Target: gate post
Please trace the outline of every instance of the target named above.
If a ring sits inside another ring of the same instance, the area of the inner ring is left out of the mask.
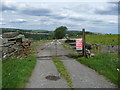
[[[82,39],[83,47],[82,53],[85,58],[86,54],[86,50],[85,45],[86,45],[85,36],[85,29],[82,29],[83,35],[82,37],[83,41]]]
[[[56,54],[56,58],[57,56],[57,40],[56,38],[55,42]]]

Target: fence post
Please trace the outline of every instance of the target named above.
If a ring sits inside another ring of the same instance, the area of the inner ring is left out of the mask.
[[[57,56],[57,40],[56,38],[55,42],[56,54],[56,58]]]
[[[83,48],[82,52],[84,57],[86,56],[86,52],[85,43],[86,45],[85,36],[85,29],[82,29],[83,34],[82,38]]]

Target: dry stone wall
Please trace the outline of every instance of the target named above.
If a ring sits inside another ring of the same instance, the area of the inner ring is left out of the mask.
[[[93,49],[95,51],[96,50],[100,53],[104,53],[102,54],[109,53],[120,54],[120,45],[105,45],[97,44],[93,44],[86,42],[86,48],[90,50]],[[70,42],[72,47],[73,45],[75,50],[75,47],[76,43],[75,45],[75,39],[71,40],[65,40],[67,41],[65,42],[70,44]]]
[[[5,33],[1,35],[0,36],[0,58],[6,58],[14,54],[14,53],[19,51],[23,49],[24,47],[21,45],[25,42],[27,41],[25,40],[29,40],[25,38],[24,35],[22,35],[16,32],[8,32],[10,33]]]
[[[101,45],[100,48],[100,52],[103,53],[113,53],[117,54],[120,53],[120,47],[119,49],[120,46],[118,45],[113,45],[115,46],[111,45]]]

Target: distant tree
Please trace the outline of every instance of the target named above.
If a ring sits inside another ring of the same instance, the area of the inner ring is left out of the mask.
[[[61,26],[57,28],[56,29],[54,32],[54,37],[57,39],[63,39],[61,38],[65,37],[65,35],[67,31],[67,27],[65,26]]]

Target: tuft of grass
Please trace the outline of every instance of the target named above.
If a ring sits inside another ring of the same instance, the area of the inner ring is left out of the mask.
[[[94,57],[90,58],[81,57],[75,59],[77,60],[77,61],[83,64],[84,64],[89,67],[95,70],[100,74],[105,76],[106,77],[112,82],[118,85],[118,78],[120,74],[119,70],[118,72],[117,70],[118,66],[118,55],[114,54],[99,54]]]
[[[67,72],[67,70],[64,65],[63,63],[59,58],[53,57],[53,61],[58,71],[61,75],[62,76],[67,80],[68,86],[72,88],[73,86],[72,81],[70,77],[69,72]]]

